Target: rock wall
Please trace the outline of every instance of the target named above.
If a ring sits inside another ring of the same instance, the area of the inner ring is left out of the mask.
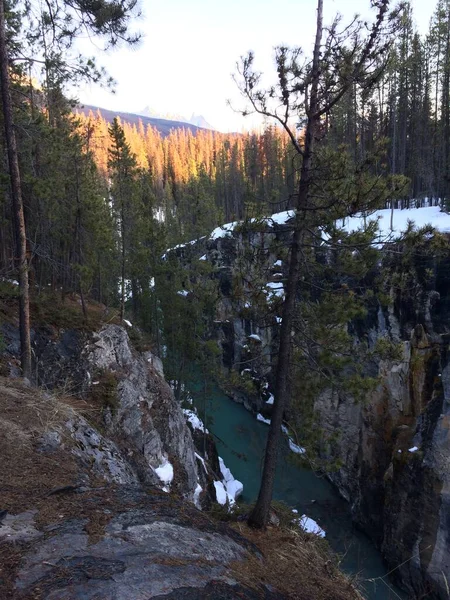
[[[391,293],[390,307],[372,306],[366,321],[352,326],[356,341],[363,339],[372,347],[380,337],[402,345],[402,357],[398,360],[382,360],[370,366],[371,374],[379,377],[379,386],[357,405],[353,399],[328,392],[321,395],[314,404],[319,423],[334,446],[324,449],[324,459],[338,460],[343,466],[329,477],[350,504],[354,520],[378,545],[401,586],[415,598],[448,598],[450,582],[450,505],[449,487],[450,473],[450,335],[450,293],[448,256],[441,254],[439,259],[429,250],[411,259],[413,277],[408,280],[407,293]],[[186,262],[197,260],[200,253],[215,266],[221,292],[215,334],[222,348],[224,367],[243,373],[246,368],[254,382],[254,394],[236,386],[230,393],[253,411],[270,410],[264,402],[265,381],[271,381],[270,358],[276,351],[277,321],[276,305],[270,319],[263,320],[256,307],[246,305],[245,298],[233,295],[233,279],[243,272],[262,271],[267,274],[266,282],[277,281],[276,270],[282,270],[282,246],[289,234],[285,226],[275,226],[265,233],[235,231],[217,239],[210,239],[176,252]],[[397,270],[403,276],[403,247],[379,264],[379,275],[397,260]]]
[[[176,484],[182,494],[192,499],[197,485],[198,477],[194,445],[183,414],[163,376],[161,360],[149,352],[139,354],[132,351],[127,333],[124,328],[110,324],[94,335],[92,340],[83,349],[82,355],[88,366],[85,377],[95,389],[95,384],[102,386],[102,374],[106,373],[115,377],[115,389],[111,390],[115,396],[110,406],[104,407],[106,430],[126,452],[127,458],[143,481],[154,483],[158,481],[154,470],[168,463],[173,466]]]
[[[426,331],[424,325],[418,324],[411,330],[410,339],[403,342],[403,355],[400,361],[382,361],[379,365],[380,383],[364,402],[356,405],[351,399],[325,394],[315,402],[321,425],[329,433],[338,434],[332,453],[332,458],[339,458],[344,466],[330,477],[341,493],[351,504],[354,520],[377,543],[391,568],[399,567],[394,574],[401,586],[409,591],[413,598],[448,598],[447,583],[450,572],[450,498],[449,494],[450,472],[450,404],[448,338],[446,334],[437,335]],[[387,318],[390,333],[394,338],[399,329],[394,314]]]

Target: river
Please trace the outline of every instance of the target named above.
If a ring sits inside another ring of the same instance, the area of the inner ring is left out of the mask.
[[[284,437],[278,465],[274,497],[316,521],[326,532],[326,538],[333,550],[342,556],[341,568],[347,573],[357,575],[361,590],[367,600],[402,600],[407,597],[386,578],[387,571],[380,554],[368,537],[353,527],[348,504],[340,497],[333,486],[324,478],[318,476],[308,469],[300,466],[291,460],[295,456],[289,449],[287,441]],[[254,416],[241,405],[236,403],[224,394],[216,386],[211,386],[206,407],[206,425],[215,438],[219,454],[236,479],[240,480],[245,486],[241,500],[248,503],[255,500],[258,494],[262,461],[268,429],[267,425],[256,420]],[[203,397],[197,384],[193,383],[189,386],[200,417],[204,417],[205,409]]]

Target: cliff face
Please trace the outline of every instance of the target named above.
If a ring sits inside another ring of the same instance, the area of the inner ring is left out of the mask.
[[[325,392],[315,401],[315,409],[319,425],[333,444],[324,450],[324,458],[339,462],[344,466],[329,476],[350,504],[355,522],[372,537],[395,572],[398,582],[415,597],[447,598],[450,579],[450,433],[450,355],[448,351],[450,324],[450,293],[447,257],[437,258],[429,253],[414,260],[413,276],[408,281],[407,291],[400,294],[391,290],[391,302],[388,308],[372,307],[366,320],[353,328],[356,343],[362,340],[371,347],[381,338],[401,346],[403,356],[371,364],[372,375],[379,377],[379,383],[363,402],[355,403],[353,398]],[[265,381],[271,381],[270,358],[276,351],[277,309],[276,301],[263,319],[256,306],[249,306],[233,289],[233,281],[244,272],[244,290],[255,277],[252,271],[266,273],[261,286],[273,286],[279,279],[277,272],[283,270],[282,247],[290,235],[283,224],[262,233],[244,233],[238,230],[217,239],[211,239],[177,252],[184,262],[197,260],[200,253],[215,266],[222,295],[217,313],[216,336],[222,347],[224,366],[244,373],[246,367],[253,381],[253,392],[234,386],[233,396],[254,411],[270,410],[266,403]],[[402,249],[379,264],[379,273],[387,282],[397,268],[403,278]]]
[[[364,402],[357,405],[351,399],[325,394],[315,402],[321,425],[326,432],[338,434],[333,453],[345,465],[330,478],[351,504],[354,520],[374,539],[392,568],[402,564],[395,573],[399,583],[416,597],[448,598],[446,578],[450,572],[450,523],[449,519],[450,447],[449,425],[450,405],[448,335],[427,331],[423,324],[417,324],[411,331],[409,340],[403,341],[403,355],[400,361],[382,361],[379,365],[380,383]],[[400,327],[392,313],[386,320],[389,333],[395,338]],[[380,327],[378,333],[387,335]]]

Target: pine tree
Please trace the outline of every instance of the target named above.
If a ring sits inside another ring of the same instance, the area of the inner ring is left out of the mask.
[[[121,266],[120,285],[120,320],[123,321],[125,311],[126,289],[126,281],[129,270],[131,249],[133,244],[132,231],[132,226],[136,219],[136,213],[135,209],[137,192],[137,160],[125,138],[124,131],[118,119],[114,118],[113,122],[109,129],[111,144],[109,150],[108,167],[112,184],[110,190],[113,208],[116,218],[119,235],[120,261]]]
[[[295,220],[290,248],[289,272],[285,288],[275,380],[275,401],[267,442],[261,486],[257,502],[249,517],[249,524],[255,527],[266,527],[273,490],[277,454],[284,410],[288,403],[292,332],[294,316],[298,314],[297,295],[303,295],[303,284],[299,274],[307,270],[308,250],[315,236],[313,232],[331,217],[353,212],[370,202],[359,186],[352,187],[355,196],[348,194],[345,201],[328,187],[326,182],[336,178],[337,155],[320,151],[319,141],[324,137],[324,119],[334,106],[355,86],[360,86],[363,90],[371,86],[381,75],[383,66],[379,67],[374,58],[386,53],[391,42],[391,36],[385,37],[389,0],[380,0],[373,3],[378,12],[368,36],[364,36],[364,23],[356,21],[350,28],[339,29],[339,21],[335,19],[324,41],[323,12],[323,0],[318,0],[316,35],[312,61],[304,65],[298,63],[299,51],[280,47],[277,51],[276,60],[278,75],[278,86],[265,91],[259,88],[260,75],[253,71],[253,54],[242,61],[241,72],[242,78],[241,89],[254,111],[277,120],[286,130],[296,151],[301,157],[300,179],[295,205]],[[303,140],[299,140],[296,132],[290,125],[292,110],[305,124]],[[366,179],[363,170],[356,170],[361,185]],[[271,109],[271,102],[274,98],[281,109]],[[331,169],[328,179],[323,175]],[[342,176],[336,181],[346,181]]]

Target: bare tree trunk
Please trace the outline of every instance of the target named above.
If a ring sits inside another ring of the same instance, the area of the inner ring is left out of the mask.
[[[273,412],[267,440],[261,486],[256,504],[249,517],[248,522],[251,527],[264,528],[267,523],[273,491],[279,443],[284,410],[288,400],[288,381],[290,368],[291,336],[297,290],[299,281],[301,252],[305,236],[305,231],[310,189],[313,153],[317,131],[320,120],[317,97],[320,74],[319,64],[323,25],[323,0],[318,0],[317,17],[317,25],[311,76],[311,89],[309,101],[308,120],[306,129],[302,164],[297,201],[297,209],[290,258],[285,300],[283,306],[275,384]]]
[[[121,203],[121,262],[121,287],[120,310],[120,322],[122,323],[124,318],[125,308],[125,260],[126,255],[125,248],[125,225],[124,221],[125,215],[124,200],[122,196]]]
[[[5,134],[8,157],[16,240],[16,258],[19,269],[19,317],[20,331],[22,376],[31,378],[31,353],[30,330],[29,294],[28,267],[26,245],[26,235],[17,146],[13,123],[12,103],[10,89],[10,81],[8,67],[8,56],[6,38],[6,29],[4,0],[0,0],[0,76],[2,103],[4,116]]]

